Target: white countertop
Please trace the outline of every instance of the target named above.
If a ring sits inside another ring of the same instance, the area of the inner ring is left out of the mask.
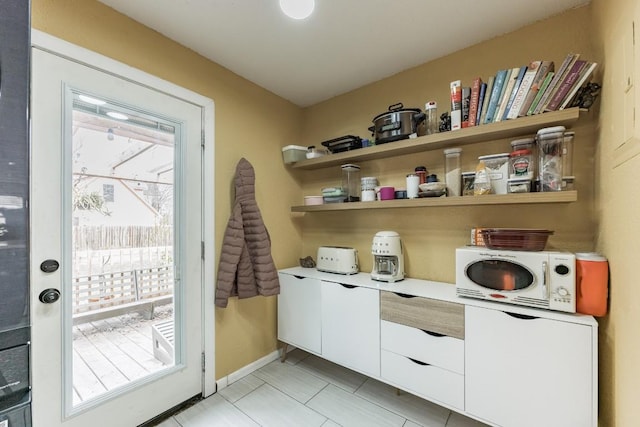
[[[392,283],[381,282],[372,280],[370,274],[361,272],[353,275],[346,275],[322,272],[314,268],[293,267],[279,270],[280,273],[316,279],[331,282],[370,288],[385,291],[405,294],[491,309],[544,318],[598,327],[597,321],[591,315],[573,314],[501,303],[477,299],[458,297],[455,291],[455,284],[408,278],[398,282]]]

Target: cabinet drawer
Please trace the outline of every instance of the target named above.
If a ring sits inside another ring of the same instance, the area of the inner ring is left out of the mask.
[[[408,391],[429,399],[435,400],[459,409],[464,409],[464,376],[432,365],[423,365],[415,362],[406,357],[382,349],[381,354],[381,377],[386,380]]]
[[[464,341],[460,339],[442,335],[434,337],[431,332],[426,332],[419,329],[386,321],[381,321],[381,348],[397,354],[462,374],[464,373]]]
[[[380,296],[381,300],[381,319],[441,334],[460,339],[464,339],[464,305],[460,304],[426,298],[407,296],[390,292],[382,291]]]

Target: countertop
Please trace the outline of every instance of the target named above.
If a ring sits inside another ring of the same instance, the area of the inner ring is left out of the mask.
[[[372,280],[370,274],[361,272],[353,275],[346,275],[322,272],[314,268],[293,267],[279,270],[280,273],[316,279],[331,282],[357,286],[391,292],[399,293],[457,303],[467,305],[497,310],[549,319],[562,321],[595,327],[599,326],[594,317],[589,315],[566,313],[482,300],[456,296],[455,284],[420,279],[406,278],[401,281],[393,283],[381,282]]]

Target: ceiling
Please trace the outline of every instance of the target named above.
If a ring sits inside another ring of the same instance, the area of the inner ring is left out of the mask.
[[[276,0],[99,0],[105,4],[245,78],[301,107],[309,106],[477,43],[514,30],[574,7],[587,4],[588,0],[316,0],[314,13],[305,20],[293,20],[282,13]]]

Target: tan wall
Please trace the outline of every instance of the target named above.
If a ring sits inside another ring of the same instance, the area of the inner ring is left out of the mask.
[[[32,0],[32,26],[37,29],[117,60],[211,98],[215,103],[215,207],[216,251],[220,250],[222,237],[233,201],[233,176],[236,164],[241,157],[247,158],[255,167],[257,200],[272,238],[274,260],[279,268],[289,266],[296,262],[300,251],[300,231],[289,219],[289,206],[294,201],[287,198],[299,198],[300,190],[298,184],[282,166],[280,147],[294,142],[300,133],[301,109],[151,30],[122,15],[94,0]],[[258,297],[241,301],[233,298],[227,309],[216,309],[216,376],[220,378],[260,358],[276,349],[276,297]],[[280,203],[271,203],[276,195]]]
[[[359,250],[362,271],[370,271],[373,265],[370,250],[371,240],[376,231],[390,229],[400,233],[406,246],[406,270],[413,277],[453,283],[455,279],[455,248],[467,244],[470,227],[529,227],[556,230],[547,247],[571,250],[593,250],[594,237],[593,189],[594,185],[595,112],[584,113],[575,128],[577,147],[574,164],[579,201],[575,203],[552,205],[448,207],[339,212],[308,213],[299,219],[304,225],[303,255],[314,255],[319,245],[340,245],[353,246]],[[594,59],[587,22],[590,16],[589,7],[574,10],[411,69],[386,79],[305,109],[304,139],[308,145],[346,134],[353,134],[368,138],[373,117],[387,110],[388,105],[401,102],[407,107],[423,108],[426,101],[433,99],[439,103],[439,113],[449,110],[448,91],[450,81],[460,79],[464,85],[470,85],[474,77],[480,76],[486,81],[500,69],[518,67],[536,59],[553,59],[558,67],[568,52],[580,52],[585,58]],[[397,158],[359,163],[362,169],[362,176],[377,176],[382,185],[405,186],[405,175],[419,165],[423,165],[443,179],[444,157],[441,149]],[[340,167],[301,173],[304,195],[320,194],[321,187],[340,183]],[[478,155],[511,151],[509,139],[462,147],[463,170],[474,170]]]
[[[599,55],[603,57],[606,66],[604,72],[604,86],[601,103],[598,156],[597,222],[598,226],[597,249],[608,257],[610,265],[610,314],[600,322],[600,405],[602,426],[621,427],[638,425],[640,414],[638,387],[640,383],[640,336],[637,329],[640,324],[640,306],[638,302],[637,267],[640,250],[640,216],[640,194],[635,184],[640,166],[640,128],[636,118],[635,127],[631,116],[624,115],[625,96],[628,96],[629,105],[639,112],[640,88],[640,62],[639,41],[635,42],[636,49],[633,53],[631,21],[635,20],[637,38],[640,15],[640,2],[633,0],[594,0],[592,6],[596,32],[594,38]],[[634,85],[625,95],[627,74]],[[630,64],[628,73],[625,73],[625,63]],[[629,134],[625,135],[624,128],[629,128]]]

